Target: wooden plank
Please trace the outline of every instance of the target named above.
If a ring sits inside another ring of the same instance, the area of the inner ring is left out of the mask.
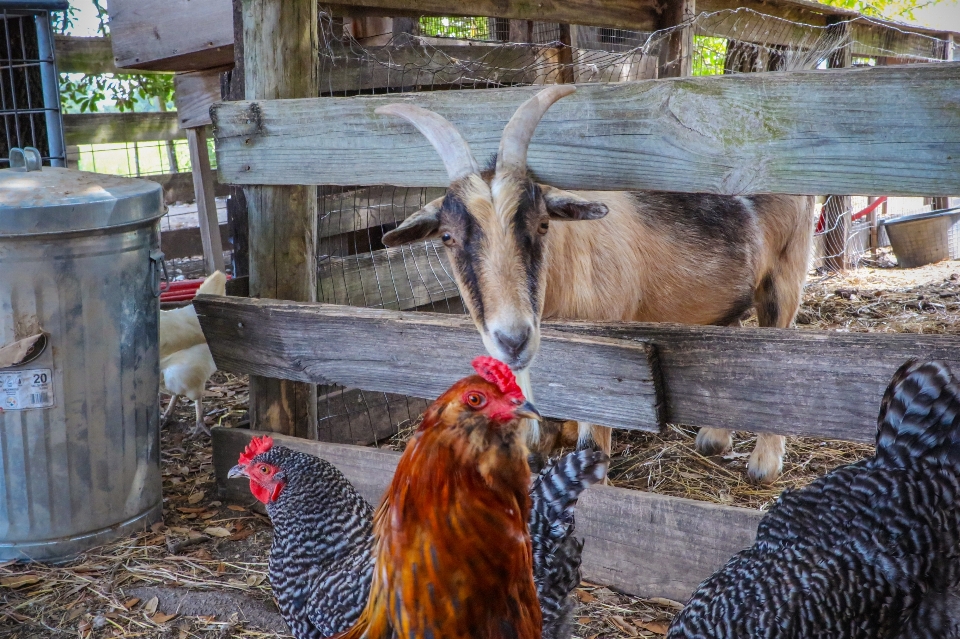
[[[432,38],[411,38],[400,46],[395,41],[390,47],[371,47],[363,57],[354,52],[346,52],[343,57],[324,58],[322,62],[320,95],[352,95],[357,92],[381,89],[427,90],[458,85],[466,78],[494,86],[498,85],[507,86],[531,83],[550,71],[536,65],[547,52],[554,50],[550,47],[522,46],[475,42],[452,45],[448,43],[423,45],[424,41],[438,39]]]
[[[660,47],[659,77],[688,77],[692,75],[693,55],[693,26],[687,26],[670,33],[667,40]],[[658,29],[670,29],[686,23],[693,20],[696,14],[696,0],[668,0],[664,4],[658,19]]]
[[[827,269],[837,272],[844,271],[849,262],[848,244],[851,222],[851,197],[842,195],[835,195],[830,197],[830,205],[826,207],[824,239],[825,258],[823,263]],[[852,51],[850,45],[850,23],[842,22],[837,18],[830,18],[827,30],[831,37],[836,39],[841,48],[831,54],[827,61],[829,68],[849,68],[852,63]]]
[[[127,73],[127,70],[118,69],[115,64],[110,37],[83,37],[54,34],[54,40],[57,70],[62,73],[82,73],[91,75]],[[141,71],[141,73],[156,73],[152,71]]]
[[[233,14],[231,0],[111,0],[108,6],[112,45],[115,63],[118,68],[177,72],[201,70],[233,64]]]
[[[434,15],[453,16],[464,15],[465,10],[472,16],[500,17],[515,20],[526,20],[569,23],[645,30],[637,26],[639,22],[649,26],[655,21],[659,6],[652,0],[606,0],[599,2],[592,0],[544,0],[534,3],[517,0],[475,0],[467,5],[449,0],[351,0],[340,4],[356,8],[363,8],[384,10],[381,15],[392,15],[396,12],[412,12],[422,15]]]
[[[342,257],[331,257],[321,260],[318,269],[319,300],[325,303],[397,310],[405,310],[459,296],[458,290],[445,252],[439,242],[425,242]]]
[[[203,255],[203,246],[199,228],[194,227],[162,231],[160,236],[161,248],[167,260],[185,257],[191,257]],[[217,227],[222,245],[229,246],[229,239],[228,226],[224,224]]]
[[[230,66],[217,69],[177,74],[174,79],[175,93],[175,102],[177,110],[179,124],[181,128],[188,128],[209,125],[211,121],[209,113],[210,106],[221,99],[220,85],[221,73],[230,69]]]
[[[204,265],[207,275],[224,270],[223,250],[218,229],[218,221],[213,182],[213,173],[210,165],[205,127],[194,127],[187,129],[188,143],[190,153],[194,188],[198,210],[199,227],[203,246]]]
[[[245,189],[248,214],[250,278],[250,294],[254,297],[308,301],[317,300],[316,236],[317,224],[317,188],[309,186],[255,186]],[[248,99],[268,100],[318,96],[318,10],[316,0],[244,0],[241,5],[244,79],[244,91]],[[250,408],[251,424],[277,432],[317,438],[317,394],[315,385],[250,376]]]
[[[582,569],[585,580],[610,586],[630,594],[647,597],[664,597],[681,602],[687,600],[699,583],[725,564],[730,557],[753,543],[762,513],[756,510],[717,505],[639,491],[594,485],[583,493],[576,508],[576,534],[584,540]],[[368,501],[376,505],[392,478],[399,456],[397,452],[315,442],[275,435],[275,443],[324,458],[336,466]],[[214,471],[222,498],[243,503],[252,501],[247,480],[225,478],[251,437],[262,433],[238,429],[214,428]]]
[[[65,141],[67,145],[103,144],[112,143],[173,140],[186,138],[185,132],[179,130],[176,112],[131,112],[129,113],[98,113],[66,114],[62,115]]]
[[[573,189],[646,189],[733,194],[770,192],[915,195],[948,195],[960,192],[960,119],[956,112],[960,83],[960,62],[923,65],[688,78],[609,85],[582,85],[577,93],[555,104],[539,125],[528,153],[529,168],[545,183]],[[518,105],[540,89],[527,87],[482,92],[439,92],[391,96],[224,103],[213,106],[221,182],[248,184],[392,184],[400,186],[444,186],[447,173],[432,146],[409,123],[373,114],[375,107],[404,100],[434,110],[453,121],[480,159],[497,150],[503,127]],[[885,100],[863,101],[861,95],[885,95]]]
[[[849,23],[852,42],[851,53],[856,56],[873,57],[883,56],[888,57],[919,58],[930,60],[942,59],[946,45],[944,38],[950,35],[946,33],[912,33],[910,28],[898,27],[869,19],[860,18]]]
[[[348,387],[426,398],[436,397],[455,381],[471,372],[470,360],[484,351],[478,332],[469,318],[431,313],[405,313],[330,305],[233,298],[198,297],[194,304],[219,369],[320,384],[335,383]],[[550,417],[589,420],[616,427],[641,430],[658,430],[661,424],[655,374],[655,352],[646,344],[558,334],[546,329],[533,370],[534,397],[541,412]]]
[[[318,440],[325,442],[364,446],[384,442],[397,433],[399,424],[411,425],[429,405],[424,399],[410,398],[400,395],[351,389],[340,389],[320,396],[318,407]]]
[[[867,442],[874,442],[880,400],[895,371],[909,358],[942,360],[960,370],[960,336],[875,333],[840,333],[797,329],[707,327],[657,324],[594,325],[576,322],[542,324],[552,330],[577,334],[639,340],[656,345],[663,376],[669,422],[742,430]]]
[[[866,442],[873,442],[880,399],[894,372],[909,358],[941,359],[960,371],[960,336],[852,333],[765,328],[688,326],[667,324],[560,322],[543,322],[545,341],[533,367],[534,396],[550,416],[596,422],[622,428],[637,428],[647,421],[634,419],[643,398],[617,389],[638,378],[636,353],[621,349],[625,339],[655,346],[664,386],[666,418],[672,423]],[[432,398],[468,369],[468,359],[484,350],[469,318],[313,305],[200,297],[195,304],[215,358],[222,370],[273,375],[296,379],[326,379],[353,387]],[[564,341],[560,336],[604,338],[603,343],[577,342],[576,347]],[[566,393],[575,387],[582,405],[562,407]],[[604,394],[603,409],[608,416],[591,413],[600,393]]]

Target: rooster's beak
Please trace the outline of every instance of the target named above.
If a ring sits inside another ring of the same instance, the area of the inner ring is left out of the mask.
[[[239,464],[230,469],[227,476],[229,478],[233,478],[248,477],[245,467]]]
[[[533,404],[529,401],[525,401],[522,405],[515,410],[515,416],[519,418],[525,418],[537,420],[543,420],[542,416]]]

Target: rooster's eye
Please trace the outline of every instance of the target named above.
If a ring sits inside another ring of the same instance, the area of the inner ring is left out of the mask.
[[[261,465],[259,469],[261,473],[266,474],[270,471],[266,465]]]
[[[485,398],[482,394],[478,393],[470,393],[467,397],[467,401],[470,406],[476,408],[482,407],[486,402]]]

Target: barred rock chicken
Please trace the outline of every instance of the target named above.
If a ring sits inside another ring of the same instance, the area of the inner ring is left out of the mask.
[[[760,523],[754,546],[740,553],[701,585],[671,626],[668,639],[751,638],[909,639],[914,638],[960,639],[960,386],[944,363],[910,361],[898,370],[883,398],[878,421],[877,451],[874,457],[829,473],[801,490],[785,493]]]
[[[161,382],[161,390],[172,395],[170,402],[163,414],[161,423],[166,423],[181,397],[185,396],[195,402],[196,416],[195,434],[201,431],[210,434],[203,420],[202,400],[206,382],[217,369],[201,328],[194,308],[192,304],[183,307],[159,313],[159,347]],[[216,271],[204,280],[198,290],[197,294],[225,295],[226,277],[222,272]]]
[[[265,504],[274,525],[274,542],[270,559],[270,581],[285,619],[297,639],[324,637],[348,629],[357,619],[367,600],[373,574],[372,533],[372,509],[333,465],[316,457],[273,444],[269,436],[252,441],[229,476],[249,476],[252,493]],[[584,489],[605,476],[608,459],[598,451],[579,451],[545,467],[529,489],[532,506],[529,519],[535,580],[543,619],[544,639],[565,639],[571,636],[572,591],[579,584],[581,542],[574,537],[574,505]]]

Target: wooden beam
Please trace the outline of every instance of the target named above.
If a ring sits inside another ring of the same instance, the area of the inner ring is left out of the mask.
[[[658,67],[659,77],[688,77],[692,75],[693,53],[693,26],[687,26],[670,33],[667,40],[660,45],[660,59]],[[696,14],[696,0],[667,0],[658,19],[657,30],[673,28],[693,20]]]
[[[203,255],[203,246],[199,227],[190,227],[161,231],[160,238],[161,248],[167,260],[185,257],[191,257]],[[225,246],[229,246],[229,238],[228,227],[225,223],[218,227],[221,244]]]
[[[190,202],[195,200],[195,196],[192,173],[186,172],[158,174],[143,175],[139,178],[160,183],[164,191],[164,203],[169,205],[179,202]],[[215,176],[213,186],[215,197],[226,197],[229,193],[229,187],[216,181]]]
[[[318,440],[325,442],[366,446],[384,442],[396,434],[401,423],[413,424],[429,405],[424,399],[410,398],[400,395],[351,389],[338,389],[319,397],[318,412]]]
[[[78,145],[171,140],[186,138],[185,133],[179,129],[176,112],[132,112],[130,113],[99,113],[63,114],[64,137],[67,145]]]
[[[176,74],[174,79],[175,93],[175,101],[180,128],[187,128],[210,125],[211,121],[209,113],[210,106],[221,99],[221,93],[220,82],[222,73],[232,67],[224,67],[217,69]]]
[[[960,120],[954,117],[960,62],[925,65],[688,78],[607,85],[581,85],[577,93],[554,104],[538,127],[528,154],[530,169],[545,183],[572,189],[645,189],[733,194],[773,192],[914,195],[948,195],[960,192]],[[398,96],[221,103],[211,109],[217,132],[218,164],[222,182],[247,184],[392,184],[400,186],[446,186],[448,176],[434,149],[414,128],[402,120],[374,115],[374,108],[393,102],[411,102],[440,113],[456,125],[479,159],[496,152],[504,125],[520,103],[540,89],[536,86],[482,92],[436,92]],[[883,101],[863,101],[859,95],[887,95]]]
[[[894,372],[909,358],[942,359],[960,371],[960,336],[852,333],[765,328],[688,326],[665,324],[615,324],[543,322],[544,346],[534,362],[532,379],[537,401],[550,416],[636,429],[650,426],[640,409],[654,397],[648,392],[619,390],[643,384],[643,361],[632,347],[653,345],[663,378],[666,418],[672,423],[866,442],[873,442],[880,399]],[[470,318],[319,305],[201,297],[194,302],[216,362],[224,370],[322,382],[429,398],[435,397],[468,369],[469,359],[484,350]],[[567,392],[578,394],[578,402],[566,401]],[[602,338],[597,345],[582,338]]]
[[[54,39],[57,70],[62,73],[82,73],[90,75],[129,73],[127,69],[118,69],[115,64],[110,37],[84,37],[70,36],[55,34]],[[140,73],[156,73],[152,71],[140,71]]]
[[[427,304],[459,296],[459,291],[451,275],[452,271],[445,253],[437,241],[381,250],[342,257],[331,257],[320,261],[318,272],[319,298],[324,303],[397,310],[408,310]]]
[[[431,200],[445,196],[446,188],[416,189],[379,189],[375,187],[343,192],[322,197],[319,203],[321,218],[318,231],[318,237],[325,238],[378,226],[398,224]]]
[[[191,160],[192,172],[198,212],[199,225],[203,248],[204,264],[207,275],[225,270],[215,198],[213,173],[210,165],[205,127],[187,128],[188,143]]]
[[[458,379],[470,373],[470,360],[485,351],[478,333],[470,318],[430,313],[406,313],[320,304],[204,297],[194,304],[219,369],[291,380],[343,386],[433,399]],[[622,428],[658,431],[662,423],[657,391],[656,354],[647,344],[559,334],[545,330],[533,371],[536,405],[547,416],[587,420]]]
[[[610,586],[629,594],[647,597],[663,597],[682,602],[688,599],[699,583],[725,564],[730,557],[753,543],[762,513],[756,510],[711,504],[639,491],[594,485],[584,492],[575,509],[576,533],[584,542],[582,571],[585,579]],[[370,504],[378,504],[395,471],[400,454],[392,451],[307,441],[275,435],[275,444],[324,458],[338,468]],[[264,433],[240,429],[214,428],[214,469],[221,498],[244,503],[252,501],[248,481],[227,478],[227,474],[251,438]]]
[[[852,199],[848,196],[842,195],[829,196],[830,205],[826,206],[824,240],[825,259],[824,264],[828,270],[839,272],[845,271],[849,261],[848,243],[850,236]],[[829,22],[828,33],[837,40],[840,47],[828,57],[828,67],[835,69],[849,68],[852,63],[852,51],[849,22],[841,22],[839,18],[830,17]]]
[[[108,6],[112,46],[116,67],[127,69],[181,72],[219,67],[233,64],[233,16],[231,0],[111,0]]]
[[[250,280],[250,294],[254,297],[307,301],[315,301],[317,295],[316,240],[317,218],[317,188],[308,186],[254,186],[244,189],[248,210]],[[247,99],[270,100],[318,96],[319,67],[317,0],[242,0],[244,90]],[[251,422],[255,427],[313,438],[317,436],[317,397],[315,385],[250,376],[250,404]]]

